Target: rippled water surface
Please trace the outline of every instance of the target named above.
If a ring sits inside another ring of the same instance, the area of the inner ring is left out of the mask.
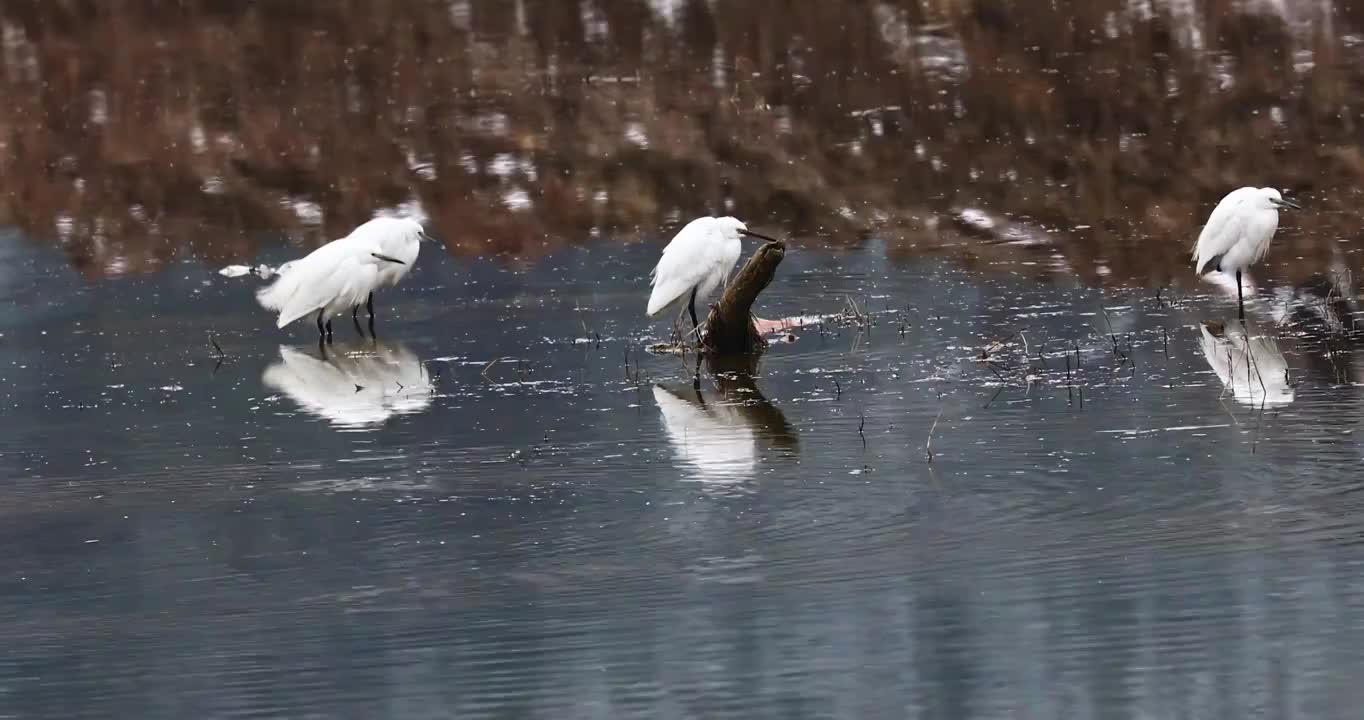
[[[891,2],[875,3],[472,1],[383,5],[5,3],[0,14],[0,560],[0,718],[455,717],[1353,718],[1364,700],[1364,526],[1358,302],[1364,6],[1356,2]],[[757,362],[704,365],[694,385],[695,358],[649,352],[671,329],[644,317],[649,271],[681,222],[704,213],[732,213],[791,243],[756,313],[823,320],[772,340]],[[279,331],[253,298],[260,279],[219,275],[226,263],[279,265],[379,212],[419,216],[437,237],[402,285],[377,295],[377,341],[337,319],[335,344],[321,346],[307,321]],[[1227,278],[1194,278],[1187,251],[1216,199],[1242,183],[1280,186],[1305,209],[1285,216],[1240,320]]]
[[[426,256],[406,286],[383,297],[378,345],[360,341],[347,326],[323,357],[306,326],[276,332],[250,299],[254,278],[227,280],[196,262],[177,263],[152,279],[82,283],[54,253],[6,235],[5,281],[3,490],[4,708],[18,718],[60,712],[75,716],[386,715],[872,716],[898,712],[946,717],[1102,714],[1100,710],[1242,715],[1289,708],[1311,715],[1355,701],[1341,670],[1358,667],[1364,620],[1357,488],[1359,397],[1347,352],[1334,369],[1311,350],[1311,321],[1248,321],[1266,390],[1244,386],[1246,342],[1237,343],[1234,308],[1217,295],[1157,299],[1150,291],[1099,291],[1007,277],[965,277],[936,260],[887,265],[878,242],[852,252],[790,252],[764,308],[838,312],[851,296],[871,312],[867,328],[840,323],[773,344],[752,380],[706,373],[699,391],[679,358],[650,355],[639,280],[653,258],[650,248],[563,250],[526,269]],[[1205,353],[1202,321],[1226,322]]]

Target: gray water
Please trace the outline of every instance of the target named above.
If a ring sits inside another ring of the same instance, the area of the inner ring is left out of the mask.
[[[1077,287],[1062,273],[1042,282],[1010,273],[968,274],[940,259],[888,262],[878,240],[844,252],[792,247],[759,308],[764,316],[843,312],[852,297],[867,320],[835,320],[771,345],[751,380],[705,372],[695,391],[689,361],[644,352],[669,326],[642,318],[646,277],[660,243],[563,249],[527,265],[425,254],[405,284],[378,297],[378,345],[360,339],[345,322],[324,358],[307,323],[279,331],[252,299],[256,278],[223,279],[202,262],[179,261],[153,276],[82,282],[56,253],[9,232],[0,239],[0,365],[5,431],[0,441],[0,609],[0,717],[1347,717],[1358,704],[1364,619],[1357,427],[1362,405],[1347,346],[1327,365],[1310,302],[1286,317],[1265,301],[1248,307],[1254,363],[1269,385],[1220,379],[1213,361],[1229,351],[1245,374],[1244,343],[1203,352],[1201,322],[1234,320],[1235,303],[1208,289],[1182,295]]]
[[[0,23],[0,718],[1010,718],[1358,718],[1364,695],[1364,556],[1359,476],[1364,402],[1359,311],[1364,173],[1364,0],[877,0],[452,0],[382,3],[4,1]],[[649,268],[682,222],[727,213],[790,244],[756,310],[763,318],[822,315],[824,323],[775,338],[755,367],[695,368],[694,359],[648,352],[671,334],[668,320],[644,318]],[[224,264],[281,263],[344,234],[377,212],[417,215],[438,238],[400,287],[379,293],[376,342],[337,320],[335,345],[319,346],[307,321],[279,331],[253,298],[259,279],[218,275]],[[1296,201],[1255,274],[1243,324],[1227,287],[1193,277],[1188,250],[1217,200],[1240,185],[1274,186]]]

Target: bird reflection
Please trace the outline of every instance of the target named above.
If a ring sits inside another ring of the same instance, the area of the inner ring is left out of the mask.
[[[305,411],[340,427],[363,428],[379,425],[392,416],[419,412],[430,406],[432,393],[430,377],[421,361],[402,344],[378,341],[348,347],[340,345],[322,348],[320,358],[314,350],[280,346],[280,359],[265,370],[262,379],[266,386],[290,397]]]
[[[692,471],[687,479],[722,485],[735,485],[752,477],[762,453],[772,449],[795,450],[797,443],[794,430],[787,422],[782,412],[763,396],[754,383],[751,364],[746,367],[718,367],[708,364],[716,385],[714,390],[700,390],[691,384],[654,385],[653,394],[662,414],[664,428],[678,459]]]
[[[1231,319],[1226,321],[1208,320],[1200,322],[1201,348],[1209,365],[1238,402],[1255,407],[1284,405],[1294,401],[1294,391],[1291,385],[1286,361],[1274,337],[1254,331],[1243,319]]]

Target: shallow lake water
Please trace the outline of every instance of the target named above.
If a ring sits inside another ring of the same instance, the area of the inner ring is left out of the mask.
[[[643,320],[641,281],[653,258],[651,247],[566,249],[525,269],[426,255],[407,284],[380,297],[377,345],[343,325],[323,356],[308,325],[276,331],[252,300],[256,278],[224,279],[199,262],[176,263],[153,278],[80,282],[53,252],[6,236],[2,361],[7,428],[0,450],[3,484],[4,708],[18,718],[61,711],[73,716],[881,716],[1006,716],[1023,709],[1041,716],[1308,714],[1354,702],[1337,669],[1357,664],[1364,632],[1363,525],[1357,510],[1359,387],[1310,358],[1311,322],[1250,315],[1252,389],[1225,368],[1247,369],[1232,302],[1209,292],[1173,298],[957,272],[936,260],[889,265],[876,241],[850,252],[791,251],[761,305],[777,313],[841,312],[851,296],[869,319],[798,331],[793,342],[773,342],[751,381],[704,372],[700,391],[682,360],[643,352],[668,326]],[[1221,343],[1205,353],[1203,321],[1223,322]]]
[[[0,469],[0,718],[754,718],[1353,718],[1364,699],[1364,442],[1364,368],[1358,328],[1364,2],[917,2],[846,3],[498,1],[321,5],[182,3],[130,6],[18,1],[0,6]],[[688,217],[732,213],[790,243],[755,311],[764,318],[817,317],[821,322],[774,336],[759,360],[715,366],[649,350],[670,337],[670,318],[645,319],[649,272],[668,238]],[[218,274],[229,263],[280,265],[379,212],[418,216],[437,237],[401,285],[377,294],[377,340],[338,318],[328,346],[305,320],[280,331],[254,298],[261,279]],[[1242,183],[1272,184],[1300,202],[1251,276],[1244,320],[1226,277],[1194,278],[1187,252],[1217,198]]]

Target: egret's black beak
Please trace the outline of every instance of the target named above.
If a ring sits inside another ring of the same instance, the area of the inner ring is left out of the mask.
[[[771,242],[777,242],[776,239],[762,234],[744,229],[737,231],[744,235],[765,240]]]
[[[1272,202],[1281,208],[1302,209],[1301,206],[1294,202],[1286,199],[1276,200],[1271,198],[1271,202]]]
[[[403,261],[380,253],[371,253],[373,257],[388,262],[390,262],[402,265],[407,264]]]

